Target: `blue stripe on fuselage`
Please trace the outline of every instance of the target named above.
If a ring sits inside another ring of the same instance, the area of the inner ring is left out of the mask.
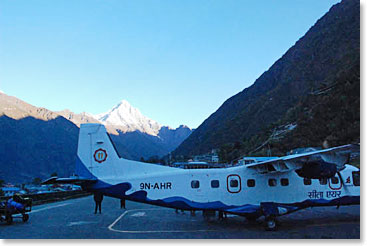
[[[126,196],[126,192],[131,189],[132,185],[127,182],[121,183],[116,185],[112,185],[98,179],[88,170],[78,156],[76,163],[76,172],[80,177],[87,178],[93,178],[97,179],[96,183],[87,186],[83,186],[83,189],[91,192],[98,191],[108,196],[140,202],[156,205],[167,207],[191,210],[217,210],[240,215],[259,214],[261,207],[260,205],[247,204],[238,206],[232,205],[227,205],[219,201],[203,203],[191,201],[183,197],[177,196],[154,200],[147,198],[147,192],[142,190],[133,193]],[[281,207],[287,209],[288,213],[295,212],[295,211],[309,207],[318,206],[327,206],[350,205],[360,204],[360,196],[344,196],[333,200],[317,199],[308,199],[301,202],[291,203],[273,203],[277,207]]]
[[[98,190],[108,196],[140,202],[156,205],[167,207],[189,210],[216,210],[240,215],[259,214],[261,207],[260,205],[248,204],[236,206],[234,205],[227,205],[219,201],[203,203],[191,201],[183,197],[177,196],[154,200],[147,198],[147,192],[142,190],[138,191],[126,196],[126,192],[131,188],[131,184],[127,182],[116,185],[111,185],[107,187],[102,187],[105,183],[100,181],[102,184],[94,184],[94,190]],[[274,203],[275,206],[287,209],[287,214],[304,208],[318,206],[327,206],[350,205],[360,204],[360,196],[344,196],[333,200],[317,199],[308,199],[301,202],[293,203]]]

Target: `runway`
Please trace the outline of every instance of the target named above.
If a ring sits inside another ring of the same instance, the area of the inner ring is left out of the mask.
[[[162,239],[166,238],[175,239],[211,239],[282,238],[326,238],[347,238],[360,239],[360,206],[345,206],[338,209],[334,207],[310,208],[288,215],[279,218],[280,225],[278,231],[272,232],[265,231],[263,225],[263,219],[260,218],[257,222],[248,222],[245,218],[237,216],[229,216],[226,220],[220,221],[215,218],[208,220],[203,218],[201,212],[196,212],[195,216],[190,215],[190,212],[178,213],[173,209],[159,207],[127,201],[126,205],[127,209],[120,209],[120,200],[112,198],[105,197],[102,204],[102,214],[94,214],[94,205],[93,196],[36,206],[32,209],[29,222],[24,223],[19,219],[14,219],[14,224],[9,226],[4,223],[0,223],[0,238],[5,239],[63,239],[130,239],[134,238],[143,239]]]

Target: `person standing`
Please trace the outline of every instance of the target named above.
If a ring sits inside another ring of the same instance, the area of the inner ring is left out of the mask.
[[[223,211],[219,211],[218,214],[218,216],[219,220],[223,220],[224,218],[224,212]]]
[[[125,199],[121,199],[120,202],[120,206],[121,210],[122,208],[126,209],[125,202],[126,204]]]
[[[101,213],[101,206],[103,199],[103,194],[99,192],[95,192],[94,194],[95,208],[95,214],[97,214],[97,210],[99,210],[100,215]]]

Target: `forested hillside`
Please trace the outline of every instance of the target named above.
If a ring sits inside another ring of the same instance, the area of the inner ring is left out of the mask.
[[[335,5],[292,47],[248,88],[230,98],[176,149],[174,153],[176,157],[205,153],[215,148],[219,148],[222,161],[229,161],[246,154],[256,155],[265,154],[270,151],[274,154],[283,154],[291,149],[306,146],[318,146],[325,145],[332,146],[359,141],[360,131],[360,67],[360,3],[356,0],[345,0]]]

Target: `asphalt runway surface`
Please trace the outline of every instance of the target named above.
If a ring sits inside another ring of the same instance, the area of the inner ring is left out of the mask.
[[[193,217],[188,211],[176,213],[174,209],[165,208],[127,201],[126,209],[120,209],[120,200],[105,196],[102,205],[102,214],[94,214],[94,205],[93,196],[37,206],[33,207],[29,222],[23,223],[21,219],[14,219],[13,225],[0,224],[0,238],[5,239],[135,239],[218,239],[258,239],[279,238],[305,239],[314,238],[322,239],[343,238],[360,239],[360,206],[345,206],[338,209],[334,207],[309,208],[295,213],[277,218],[280,224],[278,230],[274,232],[265,231],[262,218],[255,222],[249,222],[243,217],[229,215],[224,221],[220,221],[216,218],[205,219],[199,211]]]

